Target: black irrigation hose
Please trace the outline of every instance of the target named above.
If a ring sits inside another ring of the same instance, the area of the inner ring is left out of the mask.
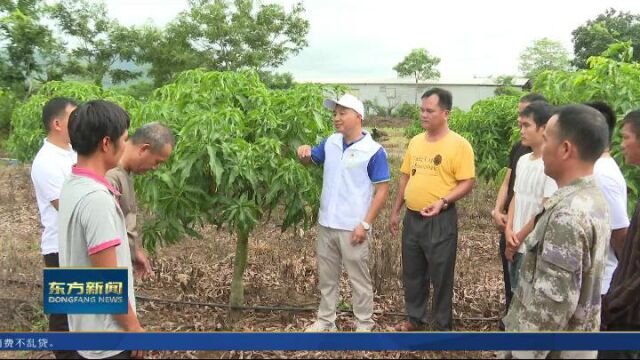
[[[208,307],[223,308],[227,309],[231,308],[241,310],[268,311],[278,311],[301,312],[312,312],[317,310],[318,308],[286,306],[247,306],[233,307],[228,304],[205,303],[201,302],[191,302],[176,300],[154,298],[142,295],[136,295],[136,299],[145,301],[184,305],[203,306]],[[484,317],[454,317],[455,320],[470,321],[499,321],[501,317],[482,318]],[[375,314],[386,316],[397,316],[402,317],[407,316],[406,313],[392,312],[379,312]],[[341,313],[353,313],[353,310],[340,310]]]
[[[317,308],[288,306],[241,306],[233,307],[228,304],[222,304],[190,301],[192,302],[176,300],[165,299],[149,297],[144,295],[136,295],[136,299],[144,301],[153,302],[173,304],[186,305],[209,307],[228,309],[232,308],[239,310],[270,311],[278,311],[301,312],[309,312],[317,310]]]
[[[294,312],[312,312],[318,309],[315,307],[277,306],[245,306],[233,307],[228,304],[201,302],[174,300],[150,297],[143,295],[136,295],[136,299],[144,301],[170,304],[185,305],[209,307],[226,309],[249,310],[261,312],[277,311]],[[501,317],[491,317],[487,318],[483,317],[454,317],[455,320],[466,321],[485,321],[490,322],[499,321]],[[5,279],[1,281],[41,287],[42,285],[38,283],[27,282],[21,280]],[[406,316],[406,313],[392,312],[375,313],[384,316],[393,316],[402,317]],[[342,313],[353,313],[353,310],[341,310]]]

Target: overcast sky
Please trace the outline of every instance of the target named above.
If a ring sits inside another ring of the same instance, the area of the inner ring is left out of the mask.
[[[364,0],[307,0],[303,2],[306,11],[304,16],[310,21],[311,27],[308,37],[309,46],[290,59],[277,71],[290,71],[297,80],[379,79],[397,78],[392,68],[412,49],[423,47],[442,59],[439,68],[443,79],[463,79],[505,74],[518,74],[518,55],[535,40],[545,37],[559,41],[572,53],[571,31],[611,7],[640,14],[640,0],[584,0],[580,1],[550,0],[521,1],[497,0],[470,1],[454,0],[435,1],[431,0],[398,0],[379,2]],[[186,7],[186,0],[107,0],[110,14],[126,25],[139,24],[150,21],[162,26]],[[279,3],[290,9],[295,0],[263,0],[264,3]]]

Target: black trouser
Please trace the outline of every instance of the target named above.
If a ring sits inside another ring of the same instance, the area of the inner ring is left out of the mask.
[[[604,351],[598,351],[598,359],[631,359],[635,360],[640,359],[640,351],[636,350],[608,350]],[[619,324],[614,323],[607,326],[607,331],[620,332],[633,332],[640,331],[640,326],[631,326]]]
[[[65,314],[49,314],[49,331],[65,332],[69,331],[67,315]],[[59,267],[59,260],[58,253],[53,253],[44,255],[44,262],[46,267]],[[57,360],[58,359],[73,359],[77,358],[77,353],[74,351],[59,350],[53,352]]]
[[[457,212],[454,205],[450,208],[436,216],[429,218],[423,218],[419,213],[408,209],[403,222],[402,245],[402,259],[406,310],[410,321],[418,326],[427,323],[426,310],[429,294],[429,285],[433,285],[433,292],[431,319],[434,323],[434,329],[441,331],[451,331],[453,326],[452,307],[453,289],[458,230],[457,225]]]
[[[506,257],[505,253],[506,249],[506,239],[504,233],[501,233],[499,243],[499,248],[500,256],[502,264],[503,274],[505,293],[506,304],[505,305],[506,310],[508,310],[510,305],[513,294],[511,288],[511,284],[509,270],[509,262]]]

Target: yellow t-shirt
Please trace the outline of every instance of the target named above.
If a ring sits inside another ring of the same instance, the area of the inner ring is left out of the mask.
[[[475,178],[474,154],[470,143],[464,138],[452,130],[445,137],[436,142],[428,142],[425,133],[419,134],[410,140],[400,171],[410,176],[404,195],[407,207],[412,210],[419,211],[441,198],[449,194],[457,185],[459,181]]]

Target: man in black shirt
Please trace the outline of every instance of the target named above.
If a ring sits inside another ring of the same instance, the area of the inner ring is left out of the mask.
[[[499,251],[502,262],[506,304],[506,309],[508,309],[512,295],[511,287],[508,270],[508,261],[505,256],[506,242],[504,232],[507,220],[507,214],[508,208],[514,193],[513,189],[515,183],[517,160],[523,155],[531,152],[531,148],[524,146],[519,141],[514,144],[510,153],[507,172],[500,188],[492,214],[495,224],[500,233]],[[541,94],[531,93],[522,97],[518,105],[518,115],[532,102],[537,101],[548,101]],[[521,125],[518,117],[518,125]]]
[[[604,297],[602,305],[602,325],[609,331],[640,331],[640,300],[638,294],[640,294],[640,201],[638,201],[631,222],[619,259],[618,266],[614,273],[608,293]],[[640,109],[627,114],[623,120],[621,149],[627,164],[640,166]],[[612,351],[600,351],[598,357],[602,359],[640,359],[640,351],[616,350]]]

